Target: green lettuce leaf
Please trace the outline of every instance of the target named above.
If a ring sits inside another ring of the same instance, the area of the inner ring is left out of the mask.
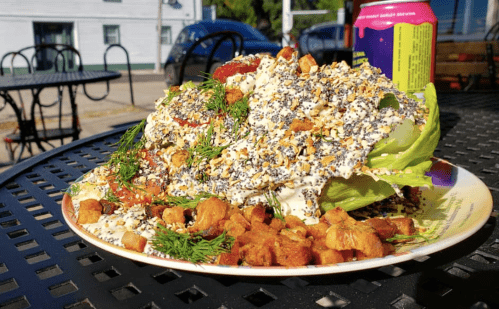
[[[347,211],[354,210],[384,199],[396,193],[393,185],[401,188],[405,186],[420,187],[424,186],[432,187],[432,178],[425,175],[432,165],[431,158],[440,138],[439,112],[434,84],[428,84],[425,90],[425,106],[429,109],[428,118],[422,132],[411,120],[405,121],[400,125],[385,139],[377,143],[369,155],[367,165],[371,168],[384,168],[389,173],[375,176],[366,173],[352,176],[348,179],[338,177],[330,179],[324,188],[319,201],[320,207],[324,212],[339,206]]]
[[[413,130],[407,129],[406,121],[402,125],[406,131],[401,132],[396,129],[389,137],[377,143],[374,148],[368,156],[368,162],[366,165],[371,168],[384,168],[402,170],[409,166],[416,165],[431,158],[440,138],[440,134],[439,111],[437,101],[436,93],[434,85],[430,83],[426,87],[424,94],[425,98],[425,105],[429,110],[429,114],[423,131],[419,134],[419,128],[413,124]],[[407,137],[409,135],[408,140],[415,140],[410,144],[394,141],[394,139]]]
[[[322,195],[319,199],[319,203],[322,210],[325,211],[338,207],[342,207],[344,210],[348,211],[363,207],[377,201],[383,200],[385,198],[394,194],[395,192],[391,185],[384,181],[377,181],[370,176],[361,174],[363,175],[353,175],[347,179],[340,177],[331,178],[326,184],[323,190]]]

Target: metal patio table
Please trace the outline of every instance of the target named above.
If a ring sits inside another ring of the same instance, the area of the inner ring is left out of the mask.
[[[442,138],[434,155],[448,160],[468,170],[482,179],[489,188],[495,201],[492,215],[484,226],[468,239],[442,251],[410,261],[375,269],[329,275],[269,278],[210,275],[169,269],[137,262],[111,254],[88,243],[72,232],[66,224],[61,213],[62,190],[84,173],[107,161],[106,156],[115,150],[114,145],[127,128],[121,128],[70,143],[22,162],[0,175],[0,308],[236,308],[499,308],[499,229],[497,222],[499,189],[499,93],[438,93],[441,112]]]
[[[70,135],[76,141],[79,137],[79,127],[76,100],[76,90],[72,90],[74,86],[83,85],[115,79],[121,77],[121,73],[116,71],[82,71],[32,74],[12,75],[0,76],[0,96],[13,108],[19,123],[21,149],[18,160],[20,159],[27,143],[35,142],[40,150],[46,151],[42,144],[43,138],[39,136],[35,124],[35,106],[40,104],[40,94],[43,89],[51,87],[68,87],[69,98],[72,116],[72,128],[68,129],[68,133],[60,129],[58,135],[63,135],[63,137]],[[15,101],[8,91],[31,90],[33,97],[30,108],[30,119],[23,119],[23,113],[21,108]],[[53,136],[52,139],[57,139],[57,136]],[[84,89],[87,96],[86,90]]]

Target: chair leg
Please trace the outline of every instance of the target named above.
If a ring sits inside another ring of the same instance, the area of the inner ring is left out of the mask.
[[[13,149],[12,144],[11,142],[5,142],[6,148],[8,150],[9,160],[12,162],[14,162],[14,153],[15,149]]]

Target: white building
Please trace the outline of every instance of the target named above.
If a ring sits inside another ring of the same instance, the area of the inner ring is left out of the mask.
[[[0,57],[8,52],[41,43],[61,43],[70,44],[80,51],[85,69],[102,68],[104,61],[103,55],[107,47],[113,43],[120,43],[128,52],[133,69],[153,69],[157,58],[157,47],[158,35],[157,31],[159,0],[1,0],[0,19]],[[161,60],[165,61],[176,37],[183,27],[201,20],[203,15],[202,0],[162,0],[162,37]],[[110,69],[125,69],[126,60],[125,53],[119,48],[113,48],[108,52],[107,61]]]

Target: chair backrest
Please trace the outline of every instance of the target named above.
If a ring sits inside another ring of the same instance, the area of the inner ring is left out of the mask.
[[[244,40],[243,36],[239,33],[234,31],[230,31],[221,31],[209,34],[201,38],[197,39],[195,43],[190,47],[185,56],[182,62],[179,75],[178,84],[179,85],[183,84],[184,73],[188,60],[197,46],[208,40],[214,39],[214,44],[207,61],[205,72],[209,72],[209,70],[212,64],[215,53],[224,41],[229,40],[232,44],[232,54],[230,58],[231,59],[238,55],[242,54],[244,46]],[[236,42],[236,39],[241,42],[238,46]]]
[[[37,45],[29,46],[19,50],[6,53],[0,60],[0,75],[5,75],[7,66],[9,68],[10,74],[23,73],[32,74],[38,72],[56,72],[79,71],[83,71],[83,64],[79,51],[70,45],[64,44],[41,44]],[[22,65],[19,64],[21,60]]]

